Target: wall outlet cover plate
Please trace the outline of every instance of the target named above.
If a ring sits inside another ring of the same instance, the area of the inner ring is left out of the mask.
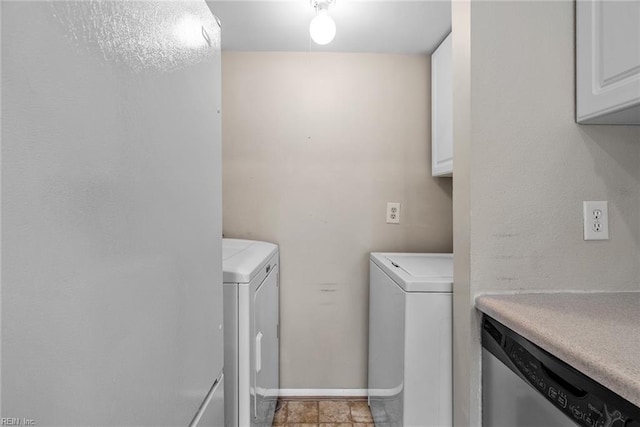
[[[584,240],[609,240],[608,208],[608,201],[583,201],[583,208]]]

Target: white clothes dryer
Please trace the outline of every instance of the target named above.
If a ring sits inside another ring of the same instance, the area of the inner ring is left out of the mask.
[[[224,338],[225,342],[224,359],[225,391],[225,423],[227,427],[271,426],[275,411],[279,390],[279,253],[277,245],[265,242],[234,239],[223,239]]]
[[[369,404],[376,425],[403,427],[443,427],[452,426],[452,304],[453,254],[384,253],[371,253],[370,258],[369,358],[368,370]]]

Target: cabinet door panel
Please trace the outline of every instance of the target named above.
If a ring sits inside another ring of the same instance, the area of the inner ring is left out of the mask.
[[[432,55],[432,176],[451,176],[453,171],[453,128],[452,91],[453,78],[452,59],[452,38],[450,33]]]
[[[577,119],[578,123],[608,124],[640,124],[640,2],[630,1],[578,0],[576,12],[576,35]]]

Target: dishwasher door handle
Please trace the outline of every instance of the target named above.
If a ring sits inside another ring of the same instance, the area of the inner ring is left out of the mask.
[[[544,373],[551,379],[568,391],[578,398],[582,398],[588,395],[587,391],[579,387],[574,383],[567,380],[560,375],[555,372],[550,368],[543,363],[540,363],[541,367]]]

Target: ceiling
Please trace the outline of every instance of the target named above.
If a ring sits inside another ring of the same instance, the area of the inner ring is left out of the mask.
[[[207,0],[209,7],[222,23],[222,49],[232,51],[358,52],[410,54],[430,54],[451,30],[451,0],[392,1],[360,0],[337,0],[328,12],[337,25],[336,38],[327,46],[320,46],[311,41],[308,29],[309,23],[314,16],[314,11],[308,0],[293,0],[281,1]]]

